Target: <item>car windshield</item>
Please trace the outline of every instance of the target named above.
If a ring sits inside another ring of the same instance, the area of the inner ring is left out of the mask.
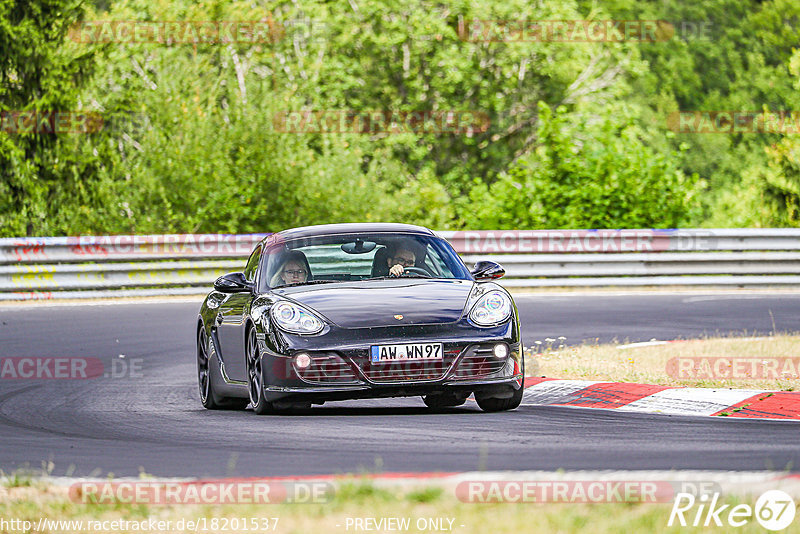
[[[262,257],[260,284],[262,289],[292,285],[349,281],[376,280],[392,276],[389,269],[398,264],[403,267],[403,277],[413,277],[443,279],[471,279],[469,272],[459,257],[446,241],[438,237],[414,234],[382,233],[360,233],[331,235],[291,240],[269,247]]]

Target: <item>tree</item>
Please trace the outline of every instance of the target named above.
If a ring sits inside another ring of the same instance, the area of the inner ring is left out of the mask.
[[[491,186],[476,183],[470,195],[470,204],[477,207],[467,218],[466,227],[472,228],[667,228],[679,226],[689,215],[697,185],[696,177],[686,178],[675,164],[676,160],[649,147],[641,141],[642,132],[633,118],[617,106],[573,112],[561,107],[552,112],[545,103],[539,103],[541,111],[537,147]]]
[[[42,228],[36,221],[48,218],[56,198],[65,190],[79,188],[80,175],[75,172],[76,167],[63,159],[64,153],[59,150],[61,139],[55,134],[42,131],[37,127],[28,127],[27,117],[20,125],[21,111],[46,116],[55,112],[75,111],[80,85],[90,73],[91,51],[79,52],[65,41],[70,25],[82,18],[83,10],[80,2],[73,0],[0,0],[0,112],[4,118],[0,134],[0,227],[5,235],[29,235],[36,229]]]

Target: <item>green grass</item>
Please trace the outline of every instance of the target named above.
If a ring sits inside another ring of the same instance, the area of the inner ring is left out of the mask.
[[[31,487],[34,485],[34,473],[26,470],[17,470],[7,475],[0,469],[0,480],[2,480],[2,486],[6,488]]]
[[[730,528],[667,527],[672,503],[654,504],[627,503],[601,504],[570,503],[482,504],[466,503],[458,500],[452,487],[432,485],[401,484],[388,486],[365,479],[352,479],[338,483],[330,502],[318,504],[228,505],[166,505],[80,504],[69,500],[66,488],[35,483],[25,486],[15,486],[0,492],[0,517],[37,521],[41,517],[64,520],[105,520],[122,519],[140,521],[152,517],[168,521],[207,519],[205,521],[240,518],[279,518],[276,532],[284,533],[329,532],[355,532],[354,528],[347,529],[347,522],[359,518],[408,518],[410,522],[409,532],[426,532],[417,528],[416,522],[430,518],[453,521],[453,533],[504,533],[543,532],[554,533],[586,532],[599,533],[638,532],[727,532]],[[731,496],[722,499],[729,504],[745,503],[755,505],[755,497],[743,498]],[[735,529],[737,533],[764,532],[754,520],[744,527]],[[796,521],[786,532],[800,532],[800,519]],[[223,532],[246,532],[252,534],[253,530],[229,528]]]

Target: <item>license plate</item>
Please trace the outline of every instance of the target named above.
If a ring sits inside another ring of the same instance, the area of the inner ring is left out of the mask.
[[[376,345],[371,347],[371,363],[378,363],[398,361],[433,360],[439,360],[443,359],[443,345],[440,343],[424,343],[422,344]]]

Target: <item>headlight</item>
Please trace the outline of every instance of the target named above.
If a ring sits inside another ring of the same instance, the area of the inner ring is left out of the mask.
[[[322,321],[309,311],[299,305],[289,302],[284,301],[273,306],[270,311],[272,318],[280,328],[290,333],[305,334],[315,334],[322,330],[323,326]]]
[[[510,316],[512,311],[511,300],[506,294],[500,291],[491,291],[481,297],[472,308],[469,314],[469,318],[475,323],[481,326],[489,326],[506,321]]]

